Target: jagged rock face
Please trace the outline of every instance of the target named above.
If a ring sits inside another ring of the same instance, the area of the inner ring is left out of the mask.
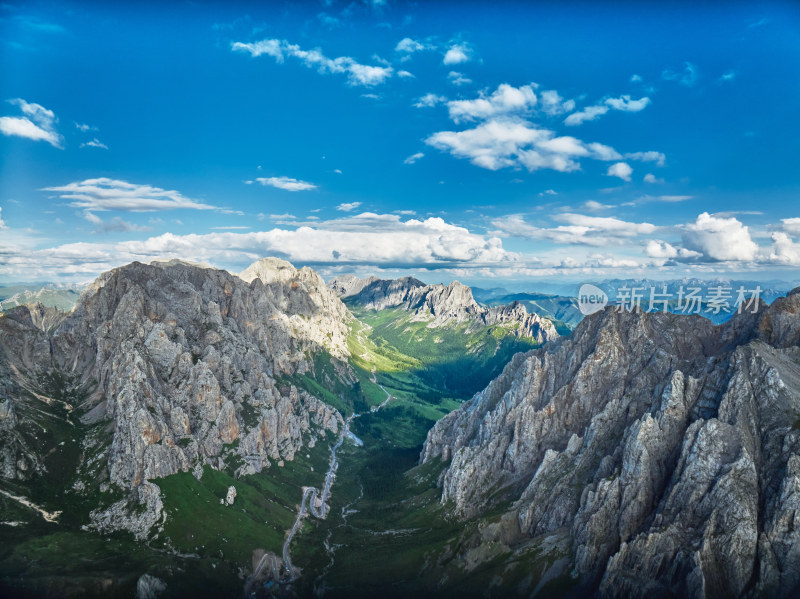
[[[0,366],[35,372],[52,362],[63,371],[80,373],[84,382],[96,381],[97,390],[88,402],[98,402],[86,418],[110,418],[113,423],[113,437],[108,459],[109,482],[133,492],[133,496],[148,506],[144,516],[130,517],[123,501],[92,517],[99,529],[128,528],[141,537],[160,519],[159,488],[146,481],[207,464],[219,469],[226,466],[226,454],[234,453],[242,460],[238,474],[254,473],[281,460],[292,460],[298,450],[313,443],[325,431],[337,432],[343,421],[336,409],[290,384],[276,381],[278,376],[313,373],[315,355],[329,361],[343,381],[352,379],[345,346],[347,310],[313,270],[297,270],[282,261],[264,260],[253,265],[239,278],[227,272],[175,262],[146,265],[136,263],[105,273],[85,291],[72,313],[46,335],[30,318],[0,319],[4,326],[22,329],[0,341],[5,359]]]
[[[482,307],[474,300],[471,289],[457,281],[444,285],[427,285],[412,277],[389,280],[382,280],[372,277],[361,280],[351,274],[331,280],[329,287],[342,297],[348,297],[366,309],[379,310],[398,307],[413,313],[413,320],[428,322],[431,328],[445,326],[451,323],[475,322],[489,326],[499,324],[510,324],[509,333],[519,336],[531,338],[540,343],[554,339],[559,336],[553,324],[535,314],[528,313],[524,305],[516,302],[510,305],[491,308]]]
[[[251,282],[257,278],[263,283],[269,300],[277,309],[270,317],[276,317],[284,320],[285,326],[293,331],[295,336],[324,347],[336,358],[343,360],[350,356],[347,348],[348,322],[352,317],[337,295],[327,287],[323,279],[313,270],[307,267],[296,269],[288,262],[275,258],[264,258],[254,263],[238,276],[246,282]]]
[[[520,539],[566,532],[571,540],[573,566],[586,588],[605,597],[722,597],[791,596],[800,586],[800,531],[795,522],[800,510],[800,295],[797,291],[756,315],[742,315],[717,328],[702,318],[663,314],[619,313],[611,307],[583,321],[570,338],[514,358],[502,375],[464,406],[441,420],[429,433],[421,458],[451,460],[441,479],[443,498],[461,518],[476,515],[499,500],[511,500],[509,516],[516,520]]]
[[[36,356],[47,355],[49,347],[39,328],[35,327],[30,307],[20,306],[7,312],[0,320],[0,477],[12,480],[27,480],[44,472],[41,457],[26,438],[18,429],[20,415],[14,403],[25,391],[20,384],[19,369],[33,367],[36,362]]]
[[[380,280],[376,277],[370,276],[365,279],[361,279],[353,274],[346,274],[333,279],[328,283],[328,287],[341,298],[349,297],[357,294],[363,290],[365,286],[369,285]]]

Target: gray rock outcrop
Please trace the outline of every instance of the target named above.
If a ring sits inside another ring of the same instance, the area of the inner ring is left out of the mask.
[[[518,541],[562,533],[570,539],[572,571],[586,593],[609,597],[789,597],[800,590],[800,461],[800,289],[754,315],[743,314],[716,328],[704,318],[665,314],[621,313],[611,308],[583,320],[571,337],[514,358],[499,377],[462,407],[441,420],[428,434],[421,460],[439,458],[450,462],[441,477],[442,499],[459,518],[470,518],[510,501],[506,518],[516,522]]]
[[[297,451],[316,442],[327,431],[337,434],[344,421],[336,409],[291,383],[292,376],[312,375],[323,366],[345,383],[355,380],[347,361],[347,308],[311,269],[298,270],[282,260],[263,259],[237,277],[225,271],[191,265],[177,261],[147,265],[135,263],[105,273],[84,291],[73,311],[59,321],[35,319],[28,308],[17,308],[0,320],[4,333],[0,339],[0,369],[10,374],[0,390],[1,396],[22,397],[10,387],[26,385],[48,369],[79,377],[81,385],[93,391],[81,409],[87,422],[108,419],[113,433],[107,452],[107,483],[127,492],[127,498],[91,515],[96,527],[103,530],[126,528],[142,539],[162,520],[160,491],[150,481],[205,464],[217,469],[233,466],[237,475],[257,472],[282,460],[292,460]],[[3,477],[20,477],[37,466],[36,450],[4,442],[0,461]],[[15,421],[13,403],[1,402],[0,435],[9,435]],[[146,510],[130,510],[130,501],[146,506]]]
[[[507,305],[490,308],[481,306],[474,300],[471,289],[457,281],[447,284],[427,285],[412,277],[384,280],[371,277],[361,280],[351,274],[332,279],[328,286],[341,297],[346,298],[369,310],[382,310],[388,308],[400,308],[412,313],[412,320],[426,322],[430,328],[442,327],[452,323],[476,323],[488,326],[505,325],[511,335],[530,338],[539,343],[559,338],[555,326],[549,321],[534,313],[528,313],[524,305],[518,302]]]

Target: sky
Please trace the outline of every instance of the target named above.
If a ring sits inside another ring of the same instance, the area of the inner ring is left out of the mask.
[[[641,277],[800,279],[800,4],[795,2],[671,3],[597,2],[398,2],[392,1],[99,3],[10,1],[0,4],[0,281],[89,281],[104,271],[135,260],[181,258],[237,272],[263,256],[278,256],[331,277],[343,273],[389,277],[412,274],[427,282],[461,281],[483,285]]]

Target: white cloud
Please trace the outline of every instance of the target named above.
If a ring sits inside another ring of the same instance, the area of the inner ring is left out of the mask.
[[[585,145],[591,152],[593,157],[599,160],[607,161],[620,160],[623,156],[611,147],[598,143],[590,143]]]
[[[664,183],[664,179],[662,178],[658,178],[654,175],[650,173],[648,173],[643,177],[643,181],[646,183]]]
[[[395,52],[410,55],[422,51],[434,49],[436,47],[431,44],[406,37],[401,40],[395,47]]]
[[[75,122],[75,124],[76,128],[82,132],[97,131],[98,131],[97,127],[94,127],[87,124],[83,124]]]
[[[569,100],[564,100],[556,90],[545,90],[540,93],[540,104],[542,111],[549,115],[553,116],[573,111],[575,108],[575,101],[571,99]]]
[[[632,238],[653,233],[657,228],[651,223],[635,223],[609,217],[599,217],[570,213],[565,213],[552,217],[556,221],[566,223],[555,227],[547,228],[538,227],[530,224],[520,215],[511,215],[492,220],[491,224],[498,229],[498,233],[523,238],[552,241],[559,244],[576,245],[586,245],[600,247],[611,245],[619,245]]]
[[[585,107],[583,110],[573,113],[566,117],[564,123],[569,126],[575,126],[587,121],[591,121],[607,113],[609,109],[607,106],[596,105]]]
[[[93,138],[90,142],[81,143],[80,147],[92,147],[97,148],[104,149],[108,150],[108,147],[97,139],[98,138]]]
[[[785,265],[796,266],[800,266],[800,244],[793,241],[786,233],[780,232],[775,232],[771,235],[773,243],[766,258],[770,262]]]
[[[800,235],[800,218],[795,217],[793,218],[786,218],[781,220],[782,228],[787,232],[794,235]]]
[[[424,157],[424,153],[420,152],[408,156],[404,161],[403,160],[404,164],[413,164],[419,160],[420,159]]]
[[[264,186],[270,186],[292,192],[311,190],[317,189],[317,185],[312,183],[285,176],[281,176],[280,177],[258,178],[254,180]]]
[[[643,97],[638,100],[631,99],[630,95],[623,95],[618,98],[608,98],[604,100],[603,104],[592,105],[584,108],[567,116],[563,123],[569,126],[576,126],[588,121],[594,120],[607,113],[611,109],[626,112],[639,112],[649,105],[651,101],[648,97]]]
[[[451,71],[448,74],[448,78],[451,84],[458,86],[464,85],[472,83],[472,80],[464,76],[461,72]]]
[[[593,211],[600,211],[610,209],[614,207],[613,205],[603,204],[594,200],[589,200],[584,203],[584,207],[588,210]]]
[[[629,95],[623,95],[618,98],[609,98],[604,101],[606,105],[615,110],[627,112],[639,112],[648,106],[651,101],[649,97],[643,97],[638,100],[632,100]]]
[[[24,116],[20,117],[5,116],[0,118],[0,133],[9,136],[16,136],[38,141],[45,141],[58,149],[63,149],[63,137],[56,132],[55,125],[57,119],[53,111],[47,109],[37,103],[29,103],[22,99],[18,98],[8,102],[19,107]]]
[[[682,85],[689,87],[693,86],[697,82],[699,75],[696,65],[685,61],[683,70],[680,71],[676,71],[668,69],[662,72],[662,79],[670,81],[676,81]]]
[[[623,162],[619,162],[609,166],[607,171],[607,175],[617,177],[625,181],[630,181],[633,170],[627,163]]]
[[[603,144],[587,143],[570,136],[556,137],[553,131],[537,127],[531,123],[519,119],[495,118],[463,131],[442,131],[434,133],[425,140],[427,144],[450,153],[456,157],[469,159],[474,165],[493,170],[509,167],[516,168],[523,167],[530,171],[548,169],[564,172],[580,170],[579,158],[588,158],[600,160],[620,159],[620,155],[612,148]]]
[[[298,264],[319,265],[353,265],[364,264],[385,267],[438,269],[455,267],[471,269],[487,266],[514,266],[519,264],[519,255],[504,250],[500,239],[477,234],[438,218],[402,220],[399,215],[364,213],[291,230],[276,228],[268,231],[246,232],[219,232],[183,235],[168,233],[140,241],[128,241],[113,243],[72,243],[44,249],[4,248],[4,259],[0,264],[0,275],[15,279],[21,276],[50,279],[65,276],[89,276],[134,260],[145,262],[157,259],[178,258],[224,266],[241,268],[263,256],[278,255]]]
[[[179,209],[212,210],[220,210],[220,208],[187,198],[176,191],[166,190],[154,186],[133,184],[125,181],[106,178],[96,178],[54,187],[43,188],[43,191],[55,191],[61,199],[70,200],[69,206],[86,210],[97,211],[117,210],[121,211],[140,212]]]
[[[93,213],[89,211],[85,211],[83,215],[86,220],[93,224],[98,225],[102,224],[102,219]]]
[[[397,76],[401,78],[416,78],[413,74],[406,70],[399,70],[401,71],[397,71]]]
[[[737,73],[732,68],[724,73],[720,76],[719,81],[724,82],[728,82],[733,81],[736,77]]]
[[[326,56],[319,50],[303,50],[297,45],[289,43],[285,40],[268,39],[257,42],[251,43],[234,42],[231,47],[234,52],[247,52],[254,58],[265,54],[273,57],[279,63],[284,62],[286,56],[298,58],[309,68],[315,68],[322,74],[346,74],[350,85],[372,86],[380,84],[390,78],[394,71],[392,67],[387,65],[383,66],[364,65],[347,56],[339,57],[333,59]]]
[[[632,237],[638,235],[654,233],[656,226],[650,223],[637,223],[625,221],[611,217],[604,217],[590,216],[572,213],[564,213],[552,217],[556,220],[572,225],[582,227],[586,227],[594,231],[605,234],[612,234],[613,236]]]
[[[452,44],[446,52],[443,59],[443,64],[448,65],[452,65],[464,63],[470,61],[471,52],[470,48],[465,44]]]
[[[630,78],[630,82],[635,83],[644,81],[643,80],[643,78],[639,75],[637,74],[633,74]]]
[[[6,229],[8,228],[2,217],[2,207],[0,207],[0,230]]]
[[[344,203],[337,205],[336,209],[340,211],[349,212],[357,208],[361,205],[361,202],[351,202],[349,203]]]
[[[735,218],[719,218],[704,212],[697,217],[696,222],[686,225],[682,233],[683,245],[688,249],[699,252],[708,259],[716,261],[751,261],[755,259],[758,249],[757,244],[751,239],[748,227]]]
[[[663,153],[655,151],[647,151],[643,152],[634,152],[626,153],[624,157],[631,160],[636,160],[644,162],[655,162],[657,166],[662,167],[665,165],[666,157]]]
[[[446,97],[432,93],[428,93],[419,98],[412,106],[419,108],[429,107],[433,107],[439,104],[448,101]]]
[[[489,97],[482,93],[480,98],[469,100],[455,100],[447,103],[450,118],[457,123],[464,121],[483,120],[493,117],[512,114],[524,114],[532,109],[537,104],[537,97],[531,85],[525,85],[517,88],[505,83],[500,85]]]
[[[700,252],[675,247],[669,243],[658,240],[649,240],[645,248],[645,254],[649,257],[661,260],[669,260],[679,258],[688,260],[702,256]]]

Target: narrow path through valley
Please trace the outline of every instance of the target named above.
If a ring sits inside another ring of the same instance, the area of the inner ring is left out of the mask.
[[[337,451],[348,437],[358,440],[350,431],[350,425],[353,419],[360,417],[361,413],[353,413],[345,421],[336,444],[331,447],[331,455],[328,470],[322,492],[313,487],[303,487],[303,493],[299,510],[295,521],[288,533],[282,549],[282,573],[281,584],[289,584],[298,578],[299,573],[292,563],[290,551],[292,540],[296,533],[300,529],[302,521],[308,513],[319,519],[325,519],[327,515],[327,502],[330,497],[333,481],[338,465]],[[260,577],[270,559],[270,554],[265,554],[259,562],[247,584],[247,588]],[[392,396],[383,386],[379,384],[373,375],[372,381],[379,386],[387,396],[379,405],[371,407],[370,412],[376,412],[388,404]],[[318,497],[320,501],[317,508]]]

